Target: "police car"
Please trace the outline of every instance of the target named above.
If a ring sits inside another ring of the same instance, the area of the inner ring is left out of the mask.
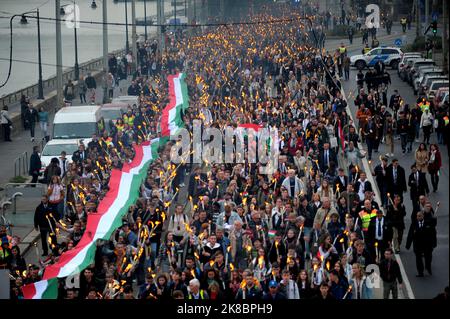
[[[390,66],[393,69],[397,69],[400,61],[402,59],[403,53],[400,48],[394,47],[377,47],[364,54],[356,55],[350,57],[351,66],[354,66],[358,69],[363,69],[367,67],[373,67],[378,61],[382,61],[386,66]]]

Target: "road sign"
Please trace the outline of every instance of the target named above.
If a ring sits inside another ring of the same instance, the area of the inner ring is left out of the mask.
[[[394,44],[397,46],[401,46],[402,44],[402,39],[398,38],[394,40]]]

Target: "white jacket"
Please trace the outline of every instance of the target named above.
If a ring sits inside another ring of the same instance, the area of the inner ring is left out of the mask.
[[[1,110],[1,124],[8,124],[8,120],[12,121],[11,120],[11,118],[10,118],[7,110]]]
[[[421,129],[424,126],[429,126],[433,124],[433,116],[429,111],[428,113],[424,112],[423,113],[421,117],[420,124]]]
[[[282,186],[283,186],[288,190],[288,194],[292,197],[296,197],[300,193],[303,191],[304,194],[305,192],[305,187],[303,182],[296,176],[295,177],[295,183],[294,194],[291,194],[291,190],[289,177],[286,177],[283,181]]]

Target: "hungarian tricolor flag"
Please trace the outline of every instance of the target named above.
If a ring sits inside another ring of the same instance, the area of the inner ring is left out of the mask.
[[[262,130],[263,126],[258,124],[249,123],[246,123],[238,125],[238,127],[246,128],[248,129],[252,129],[256,131],[257,133],[261,128]]]
[[[24,286],[23,291],[25,299],[53,299],[57,298],[58,289],[58,282],[57,278],[62,278],[79,273],[89,265],[93,263],[96,249],[96,240],[101,239],[108,240],[111,236],[114,230],[122,225],[122,217],[126,215],[130,205],[136,202],[139,196],[139,188],[146,177],[148,168],[150,164],[158,155],[157,151],[160,143],[159,138],[154,140],[145,142],[140,145],[134,146],[136,154],[135,157],[131,163],[125,163],[122,170],[116,169],[112,169],[109,185],[109,190],[98,206],[97,212],[89,214],[86,229],[79,243],[72,249],[63,253],[56,264],[47,266],[44,272],[43,279],[38,282]]]
[[[338,124],[338,134],[341,145],[343,151],[345,151],[345,139],[343,130],[341,125],[341,121],[339,119]]]
[[[185,82],[185,73],[178,73],[180,74],[172,75],[168,75],[169,89],[169,102],[167,106],[163,109],[161,120],[161,135],[166,136],[175,135],[179,129],[184,126],[182,115],[182,111],[186,110],[189,106],[188,99],[188,92],[187,85]]]

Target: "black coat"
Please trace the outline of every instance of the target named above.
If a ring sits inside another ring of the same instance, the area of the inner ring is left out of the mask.
[[[28,108],[25,112],[24,117],[25,121],[29,123],[29,124],[33,124],[39,121],[38,114],[38,112],[33,108]]]
[[[398,279],[398,284],[402,284],[403,280],[398,262],[396,260],[392,259],[390,260],[390,267],[388,267],[389,265],[389,261],[386,259],[382,259],[379,264],[380,276],[384,282],[388,282],[391,283]]]
[[[388,192],[392,194],[398,194],[400,195],[407,191],[405,172],[404,168],[400,166],[397,166],[397,180],[395,184],[394,185],[393,168],[392,164],[390,164],[387,169],[387,179],[386,177],[387,188]]]
[[[384,247],[386,247],[388,243],[392,241],[393,233],[391,225],[388,222],[386,218],[384,218],[383,226],[382,227],[383,241]],[[376,222],[377,218],[373,218],[370,222],[368,229],[368,236],[367,241],[373,245],[376,241],[376,233],[377,231],[376,226]]]
[[[40,230],[51,230],[49,223],[49,219],[53,229],[54,231],[56,227],[56,225],[54,219],[49,216],[52,214],[53,216],[57,216],[57,213],[54,207],[48,203],[46,208],[43,204],[42,201],[36,208],[34,218],[34,226],[35,228],[39,227]],[[46,216],[48,216],[49,218],[47,220]]]
[[[326,164],[324,156],[324,151],[323,148],[320,152],[319,157],[319,162],[320,170],[323,172],[325,172],[328,167]],[[329,149],[328,148],[329,154],[329,161],[330,163],[333,162],[338,165],[336,153],[333,150]]]
[[[373,191],[372,185],[371,185],[370,181],[366,180],[364,183],[364,191]],[[357,194],[359,191],[361,182],[359,180],[355,182],[354,186],[354,190]]]
[[[348,176],[344,176],[343,179],[344,179],[344,183],[342,183],[341,178],[338,176],[336,176],[333,183],[333,188],[336,193],[337,185],[339,185],[339,191],[340,193],[344,192],[347,188],[348,184]]]
[[[424,223],[422,228],[419,227],[419,223],[416,219],[411,225],[408,234],[405,248],[409,250],[412,243],[415,254],[416,253],[430,252],[437,246],[436,229],[433,222],[427,219],[424,219]]]
[[[426,193],[429,193],[429,189],[425,174],[426,173],[418,172],[419,176],[419,182],[417,183],[415,178],[415,174],[413,173],[410,174],[408,180],[408,185],[410,188],[410,196],[412,200],[418,199],[420,195],[426,195]]]
[[[78,150],[73,153],[72,160],[77,163],[82,162],[81,155],[82,152]],[[86,149],[83,153],[83,159],[87,159],[88,157],[88,153]]]
[[[393,205],[388,205],[387,211],[386,218],[388,222],[391,226],[401,230],[405,229],[404,217],[406,216],[406,210],[404,205],[403,204],[399,204],[396,210]]]
[[[30,161],[29,174],[32,175],[37,175],[39,172],[42,166],[40,158],[38,153],[36,152],[34,152],[30,157]]]

